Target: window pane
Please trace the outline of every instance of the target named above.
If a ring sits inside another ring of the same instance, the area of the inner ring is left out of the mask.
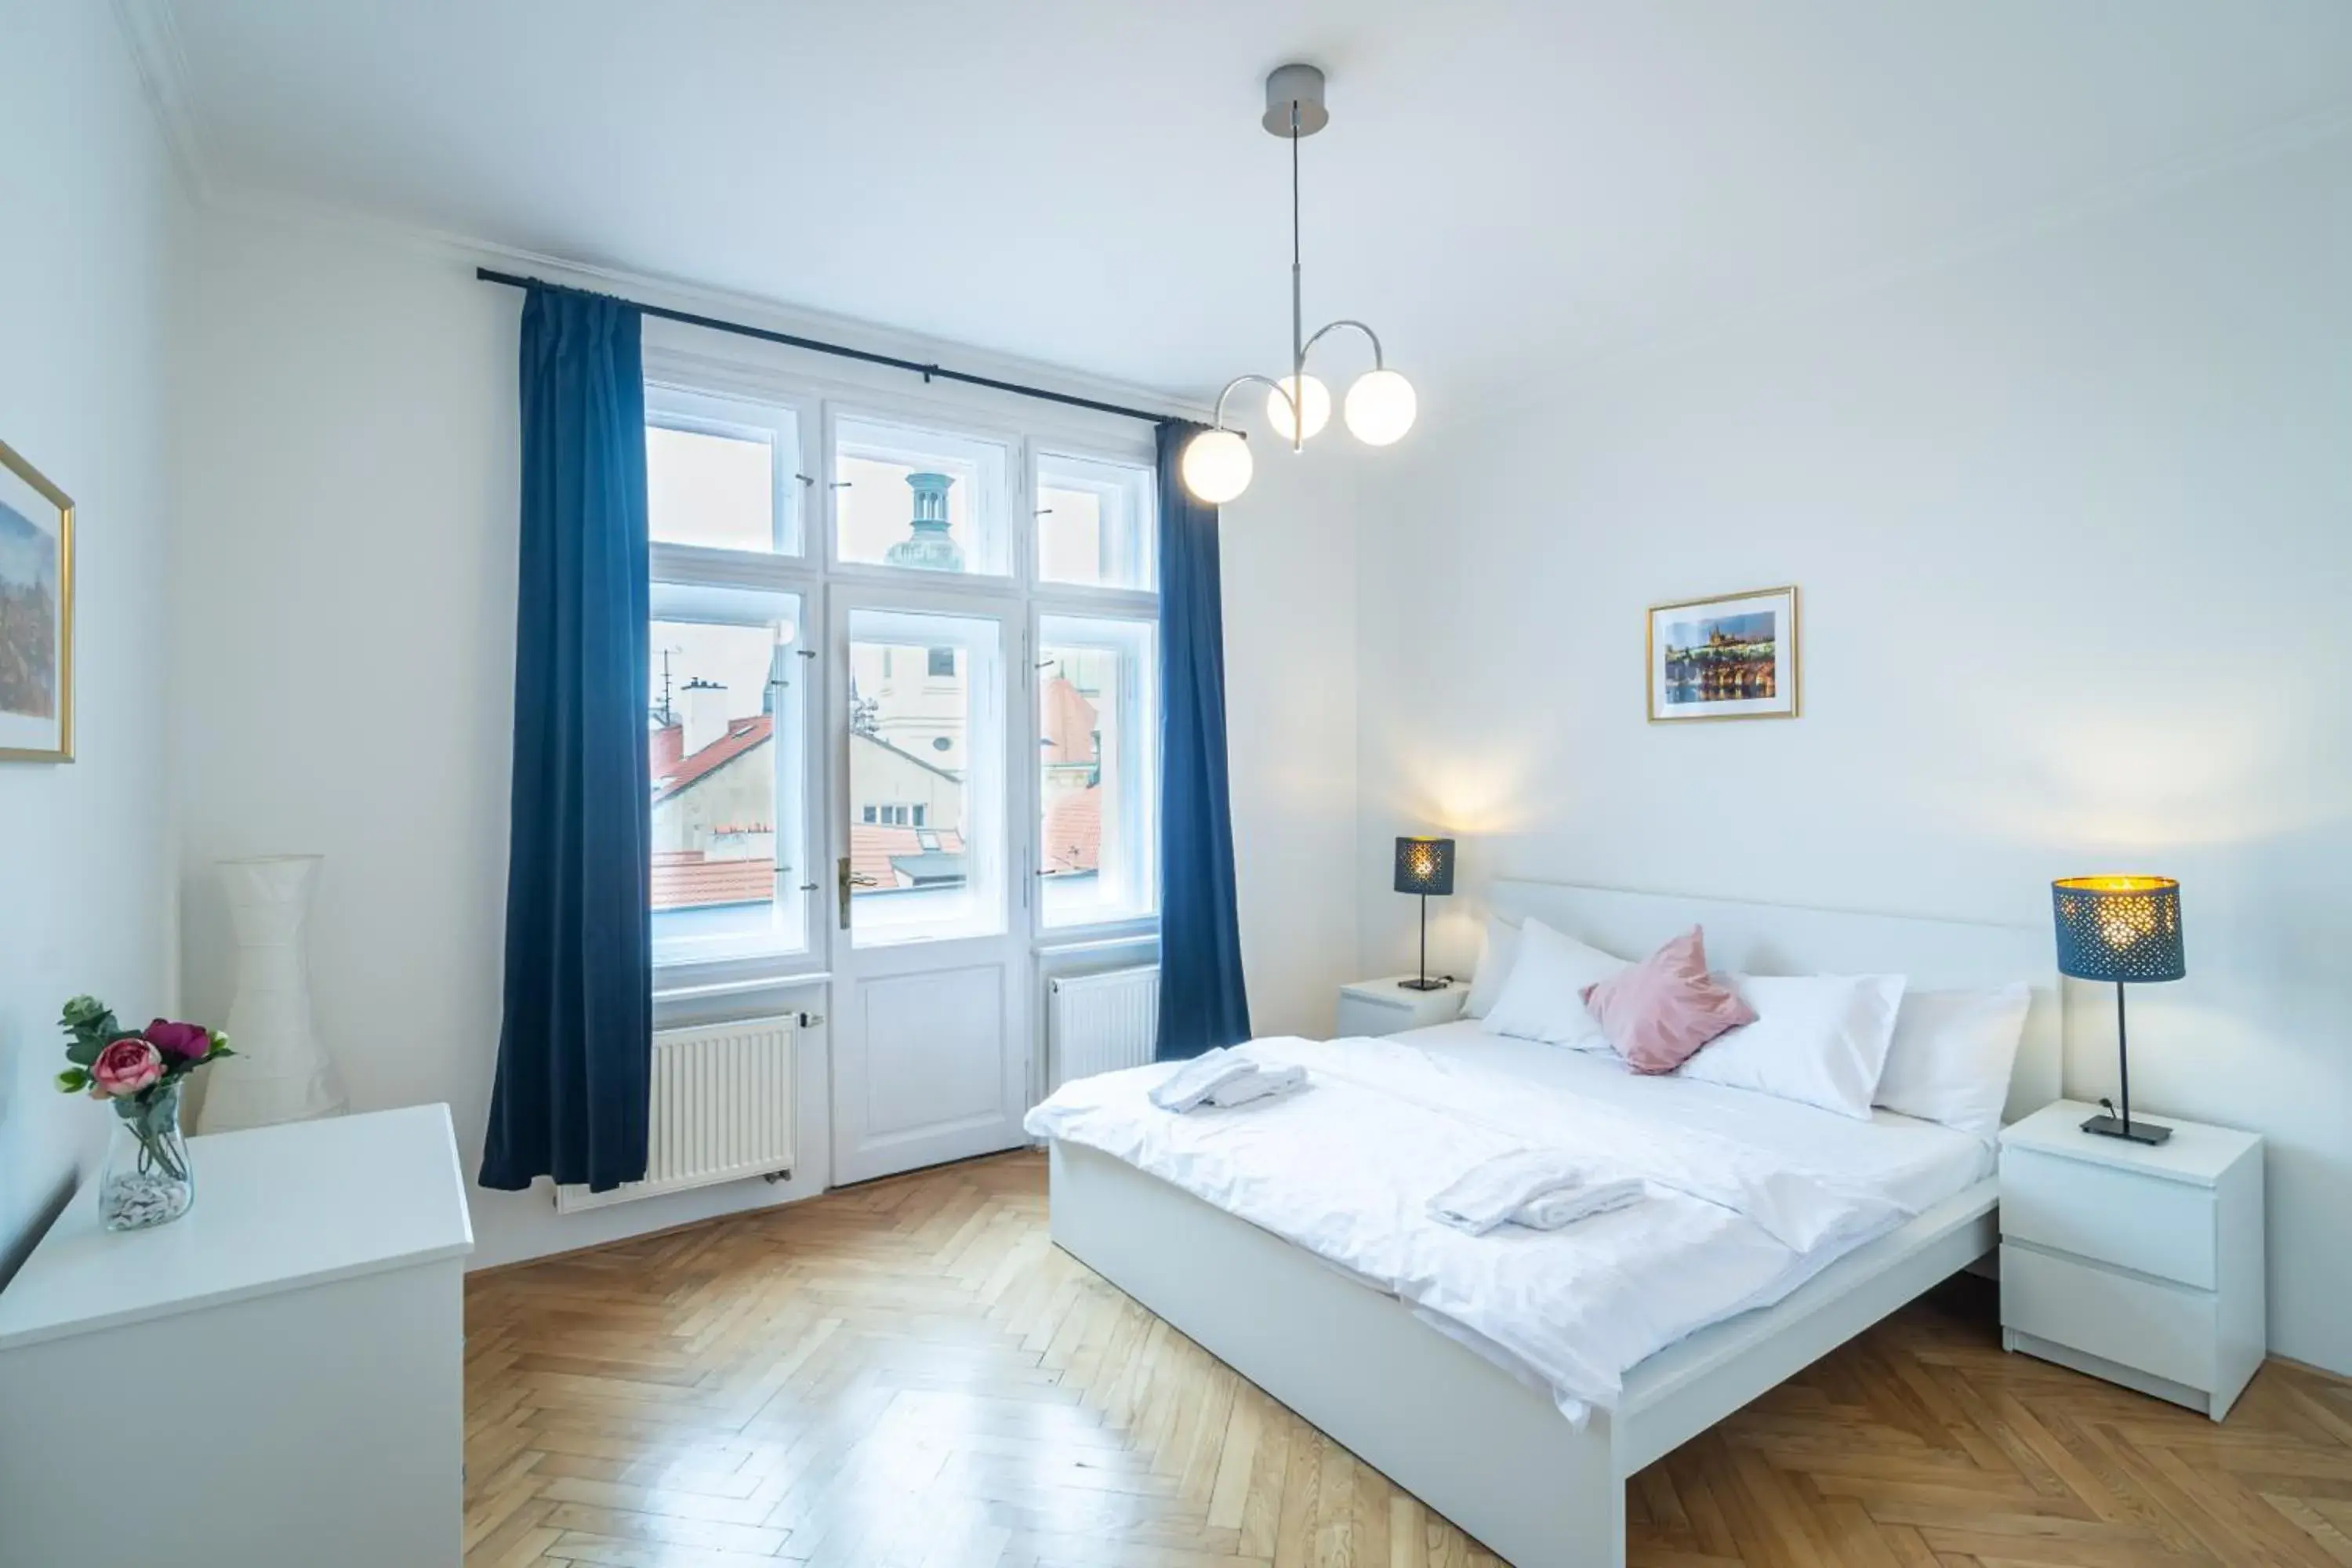
[[[932,572],[1001,574],[1006,570],[1003,521],[1010,450],[1002,443],[842,416],[835,425],[834,490],[838,558],[844,562],[891,565]]]
[[[801,796],[804,663],[794,656],[800,638],[797,599],[791,595],[656,584],[650,637],[649,742],[652,781],[651,892],[656,963],[667,963],[801,952],[807,947],[803,863]]]
[[[1004,929],[1003,681],[998,623],[992,619],[879,610],[853,610],[849,617],[849,834],[852,878],[851,938],[859,946],[998,932]]]
[[[797,418],[790,409],[648,387],[646,444],[649,526],[652,541],[709,548],[765,552],[797,552],[800,458]]]
[[[1156,497],[1150,467],[1041,453],[1037,466],[1037,575],[1042,581],[1141,589],[1152,587]]]
[[[1145,622],[1041,616],[1038,736],[1042,811],[1039,867],[1044,925],[1060,927],[1144,917],[1157,907],[1153,879],[1156,791],[1153,626]]]

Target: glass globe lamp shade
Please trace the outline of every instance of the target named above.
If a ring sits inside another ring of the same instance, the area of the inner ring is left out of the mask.
[[[1314,437],[1327,426],[1331,413],[1331,398],[1327,386],[1312,374],[1301,378],[1286,376],[1279,384],[1281,391],[1268,390],[1267,416],[1276,432],[1287,441],[1293,438],[1291,396],[1297,396],[1298,414],[1303,426],[1296,438],[1302,441]]]
[[[1351,434],[1369,446],[1382,447],[1397,442],[1412,427],[1417,414],[1417,397],[1411,384],[1399,372],[1379,368],[1361,376],[1349,389],[1344,405],[1344,420]]]
[[[1218,506],[1237,498],[1248,486],[1254,472],[1254,460],[1244,437],[1232,430],[1210,429],[1196,436],[1185,446],[1180,467],[1185,487],[1199,501]]]

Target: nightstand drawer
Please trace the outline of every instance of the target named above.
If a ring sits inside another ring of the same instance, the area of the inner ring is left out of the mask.
[[[2217,1384],[2215,1297],[2203,1291],[2115,1273],[2099,1266],[2005,1244],[2000,1250],[2002,1325],[2196,1389],[2211,1390]]]
[[[1402,1001],[1375,1000],[1343,991],[1339,1003],[1337,1021],[1339,1037],[1376,1037],[1397,1033],[1414,1026],[1412,1009]]]
[[[2205,1289],[2216,1288],[2217,1207],[2213,1189],[2012,1146],[2002,1152],[2000,1170],[2000,1228],[2002,1237]]]

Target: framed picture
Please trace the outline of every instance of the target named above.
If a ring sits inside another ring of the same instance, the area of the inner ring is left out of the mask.
[[[6,445],[0,442],[0,761],[70,762],[72,758],[72,619],[74,509],[71,500]]]
[[[1799,711],[1800,685],[1798,589],[1789,586],[1653,606],[1648,613],[1647,656],[1648,718],[1654,722],[1741,718],[1795,717]]]

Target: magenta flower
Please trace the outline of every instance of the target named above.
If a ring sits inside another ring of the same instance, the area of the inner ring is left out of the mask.
[[[152,1023],[143,1033],[145,1038],[162,1052],[191,1061],[201,1060],[211,1050],[211,1036],[205,1027],[194,1024],[173,1022],[159,1018]]]
[[[131,1037],[110,1043],[100,1054],[90,1070],[92,1097],[103,1099],[121,1098],[136,1094],[157,1082],[163,1075],[163,1062],[157,1048],[146,1039]]]

